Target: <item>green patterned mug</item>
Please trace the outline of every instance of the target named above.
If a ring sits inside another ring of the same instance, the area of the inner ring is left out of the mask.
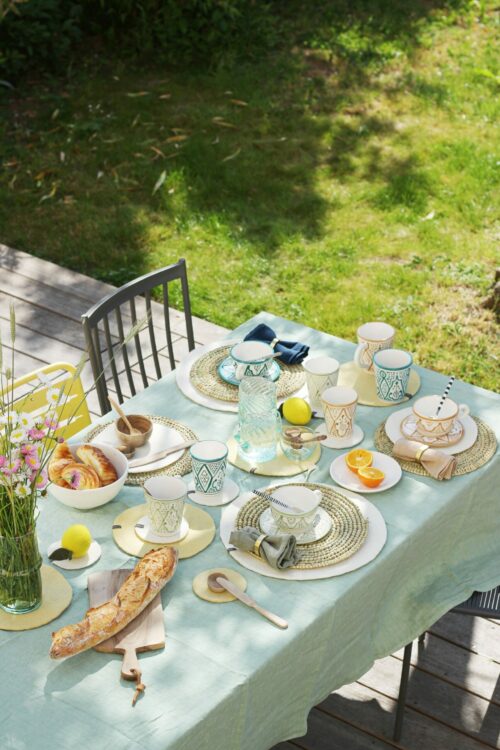
[[[396,349],[384,349],[375,353],[373,357],[376,381],[377,395],[382,401],[391,402],[399,402],[403,400],[406,394],[413,361],[411,354],[405,351]]]
[[[226,470],[228,449],[225,443],[213,440],[205,440],[194,444],[190,449],[195,488],[195,491],[206,494],[215,494],[221,492],[223,488]]]

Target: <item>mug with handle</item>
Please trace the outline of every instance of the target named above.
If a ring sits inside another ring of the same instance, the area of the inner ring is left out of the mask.
[[[357,337],[359,343],[354,355],[354,361],[358,367],[373,374],[373,357],[376,352],[385,349],[391,348],[393,343],[396,331],[391,325],[381,322],[371,322],[361,325],[357,330]]]

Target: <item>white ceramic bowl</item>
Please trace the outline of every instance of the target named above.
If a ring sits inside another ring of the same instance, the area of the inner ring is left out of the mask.
[[[115,498],[123,486],[126,480],[128,472],[128,460],[122,453],[115,448],[107,444],[92,443],[96,447],[100,448],[114,466],[118,475],[118,479],[114,482],[106,486],[94,489],[75,490],[62,487],[54,483],[50,483],[48,491],[60,502],[70,507],[82,510],[86,510],[98,507],[105,504]],[[76,449],[85,443],[69,444],[71,451],[76,459]]]

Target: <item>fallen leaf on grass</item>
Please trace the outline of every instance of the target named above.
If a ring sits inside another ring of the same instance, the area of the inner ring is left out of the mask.
[[[222,162],[226,162],[231,160],[237,157],[241,151],[241,148],[238,148],[235,152],[221,160]]]
[[[126,93],[126,96],[130,98],[142,97],[150,94],[150,92],[148,91],[141,91],[139,92],[134,92]]]
[[[161,188],[164,183],[166,179],[167,174],[165,170],[160,174],[160,175],[155,184],[152,193],[153,195]]]
[[[164,142],[167,143],[174,143],[181,142],[187,140],[189,136],[187,135],[175,135],[167,138]]]
[[[234,129],[238,129],[235,125],[224,120],[220,117],[215,117],[211,119],[213,123],[219,126]]]
[[[165,158],[165,155],[160,149],[155,147],[156,146],[150,146],[150,149],[154,151],[157,155],[158,156],[162,156],[160,157]]]
[[[14,186],[17,179],[17,174],[14,174],[12,178],[9,182],[8,185],[10,189],[14,189]]]
[[[133,120],[131,124],[131,127],[134,127],[139,123],[141,115],[139,114],[137,114]]]
[[[170,93],[166,93],[159,96],[159,99],[166,100],[171,98],[171,94]]]
[[[249,103],[243,100],[235,99],[230,99],[230,102],[238,106],[245,107],[247,107]]]
[[[51,118],[53,120],[57,119],[60,113],[60,111],[57,107],[52,113]]]
[[[57,189],[57,183],[53,183],[52,187],[49,193],[46,194],[42,196],[39,202],[40,204],[47,200],[51,199],[52,198],[56,195]]]
[[[3,163],[3,166],[7,168],[12,167],[18,166],[19,163],[17,159],[15,158],[14,158],[9,161]]]

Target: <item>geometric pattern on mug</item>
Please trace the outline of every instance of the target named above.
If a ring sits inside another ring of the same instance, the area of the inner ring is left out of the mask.
[[[148,515],[152,523],[154,530],[160,533],[169,533],[177,530],[182,520],[183,510],[183,501],[172,502],[158,501],[153,499],[149,499],[148,506]]]
[[[410,368],[397,372],[376,369],[376,382],[378,395],[381,400],[390,401],[400,401],[405,395],[410,373]]]
[[[195,487],[197,491],[206,494],[212,494],[220,492],[223,489],[227,460],[225,456],[222,460],[206,463],[196,460],[192,460]]]
[[[355,404],[343,407],[328,405],[323,402],[323,406],[328,435],[341,438],[349,436],[352,432]]]
[[[373,372],[373,357],[376,352],[391,347],[393,340],[393,336],[391,338],[383,342],[360,342],[366,345],[361,353],[360,358],[361,363],[365,365],[369,371]]]
[[[326,375],[317,375],[306,373],[307,386],[311,407],[314,409],[320,408],[321,404],[321,395],[326,389],[337,385],[338,379],[338,369],[336,372]]]

